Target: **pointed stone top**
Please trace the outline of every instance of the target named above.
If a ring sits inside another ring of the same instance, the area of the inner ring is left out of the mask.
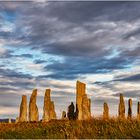
[[[22,99],[23,99],[27,98],[26,95],[22,95]]]
[[[120,93],[120,100],[122,101],[124,97],[122,93]]]
[[[37,94],[37,89],[34,89],[31,96],[36,96]]]
[[[131,104],[132,104],[132,100],[131,98],[127,101]]]
[[[46,88],[46,91],[50,91],[52,90],[48,88],[47,90]]]
[[[37,92],[37,89],[33,89],[33,92]]]
[[[85,83],[81,82],[78,80],[77,79],[77,84],[84,84],[85,86]]]
[[[123,97],[123,93],[120,93],[120,97]]]
[[[107,102],[104,102],[104,105],[107,105]]]
[[[138,100],[138,105],[140,105],[140,102]]]
[[[45,94],[45,96],[50,97],[51,89],[46,89]]]

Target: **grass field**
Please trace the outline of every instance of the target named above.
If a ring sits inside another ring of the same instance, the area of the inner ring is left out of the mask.
[[[99,119],[90,119],[92,120],[82,121],[76,121],[58,120],[54,120],[47,123],[42,122],[34,123],[10,123],[12,124],[4,123],[0,123],[0,138],[13,139],[18,138],[22,139],[27,138],[33,139],[37,138],[42,139],[67,139],[71,138],[72,139],[76,139],[78,138],[83,139],[88,138],[86,139],[95,138],[116,138],[120,139],[125,138],[140,138],[140,121],[134,120],[136,119],[130,120],[123,120],[123,121],[115,119],[111,119],[107,121],[106,121]]]

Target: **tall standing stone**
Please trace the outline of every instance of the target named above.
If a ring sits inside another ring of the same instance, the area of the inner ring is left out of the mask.
[[[39,119],[39,117],[38,108],[36,104],[37,93],[37,89],[34,89],[30,98],[29,107],[29,121],[38,121]]]
[[[129,99],[128,102],[128,119],[131,119],[132,117],[132,99]]]
[[[137,107],[137,119],[140,120],[140,102],[138,102]]]
[[[121,119],[125,119],[125,102],[124,101],[123,94],[120,94],[120,100],[118,114],[119,112],[119,118]]]
[[[105,101],[104,105],[103,118],[104,120],[108,120],[109,118],[109,108],[107,103]]]
[[[20,106],[20,111],[19,118],[19,122],[23,122],[27,121],[27,98],[25,94],[24,96],[23,94],[22,99]]]
[[[91,113],[90,109],[91,111],[90,107],[91,103],[90,99],[87,98],[86,91],[85,92],[86,88],[86,84],[83,83],[79,81],[77,81],[76,88],[76,107],[78,118],[77,116],[78,120],[90,119],[89,118],[91,117]]]
[[[54,103],[55,102],[51,101],[50,94],[51,90],[50,89],[46,89],[44,100],[43,115],[43,119],[42,117],[43,121],[48,121],[52,119],[56,119],[56,115],[55,110]]]

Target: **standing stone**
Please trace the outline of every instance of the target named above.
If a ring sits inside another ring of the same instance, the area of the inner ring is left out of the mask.
[[[51,102],[50,105],[51,103],[50,108],[50,121],[52,119],[56,119],[56,115],[54,103],[52,100]]]
[[[19,121],[19,117],[16,117],[15,123],[18,123]]]
[[[124,101],[123,94],[120,94],[120,100],[118,114],[119,112],[119,118],[121,119],[125,119],[125,102]]]
[[[137,107],[137,119],[140,120],[140,102],[138,102]]]
[[[54,103],[55,102],[51,101],[50,94],[51,90],[50,89],[46,89],[44,100],[43,115],[42,121],[43,120],[44,121],[48,121],[52,119],[56,119],[56,115],[55,110]]]
[[[105,101],[104,105],[103,118],[104,120],[108,120],[109,118],[109,108],[107,103]]]
[[[8,120],[8,123],[11,123],[12,122],[10,117]]]
[[[19,118],[19,122],[23,122],[27,121],[27,98],[25,94],[24,96],[23,94],[22,99],[20,106],[20,111]]]
[[[87,98],[87,96],[85,92],[86,88],[86,84],[83,83],[79,81],[77,81],[76,88],[76,112],[78,120],[90,119],[89,118],[91,117],[91,113],[90,109],[91,111],[90,105],[91,107],[91,103],[90,99]]]
[[[76,103],[76,107],[75,116],[75,120],[78,120],[78,113],[79,115],[78,105]]]
[[[128,119],[131,119],[132,117],[132,99],[129,99],[128,102]]]
[[[38,121],[39,119],[39,117],[38,108],[36,104],[37,93],[37,89],[34,89],[30,98],[29,107],[29,121]]]
[[[62,113],[62,119],[66,119],[66,112],[64,110]]]
[[[87,97],[86,93],[83,97],[82,104],[82,108],[83,112],[82,110],[83,114],[82,112],[82,118],[83,120],[88,119],[91,117],[91,110],[90,112],[91,109],[90,108],[91,100],[87,98]]]
[[[74,106],[73,102],[70,103],[72,104],[68,106],[68,111],[67,116],[69,120],[74,120],[75,117]]]

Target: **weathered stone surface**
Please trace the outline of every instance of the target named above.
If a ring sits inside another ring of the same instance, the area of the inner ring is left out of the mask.
[[[140,102],[138,102],[137,107],[137,119],[140,120]]]
[[[20,106],[20,110],[19,119],[20,122],[24,122],[27,121],[27,98],[25,94],[24,96],[23,94],[22,99]]]
[[[68,111],[67,116],[69,120],[74,120],[75,118],[74,105],[72,101],[71,103],[68,107]]]
[[[56,119],[56,115],[55,110],[54,103],[55,102],[51,101],[50,95],[51,91],[50,89],[46,89],[44,100],[43,115],[42,121],[43,120],[44,121],[48,121],[52,119]]]
[[[82,118],[83,120],[88,119],[91,117],[91,110],[90,112],[91,109],[90,108],[91,100],[87,98],[87,97],[86,93],[83,97],[82,104]]]
[[[132,99],[129,99],[128,102],[128,119],[131,119],[132,117]]]
[[[52,119],[56,119],[56,115],[54,103],[55,102],[51,101],[50,110],[50,121]]]
[[[66,112],[64,110],[62,113],[62,119],[66,119]]]
[[[79,120],[89,119],[91,117],[90,104],[91,104],[90,99],[88,99],[86,94],[85,92],[86,88],[86,84],[83,83],[79,81],[77,81],[76,88],[76,113],[78,120]]]
[[[125,119],[125,102],[124,101],[123,94],[120,94],[120,100],[118,114],[119,112],[119,118],[121,119]]]
[[[39,119],[38,106],[37,108],[36,101],[37,93],[37,89],[34,89],[30,98],[29,107],[29,121],[38,121]]]
[[[109,108],[107,103],[105,101],[104,105],[103,109],[104,108],[103,114],[103,118],[104,120],[108,120],[109,118]]]
[[[8,123],[11,123],[12,122],[10,117],[8,120]]]
[[[16,117],[15,123],[18,123],[19,121],[19,117]]]

